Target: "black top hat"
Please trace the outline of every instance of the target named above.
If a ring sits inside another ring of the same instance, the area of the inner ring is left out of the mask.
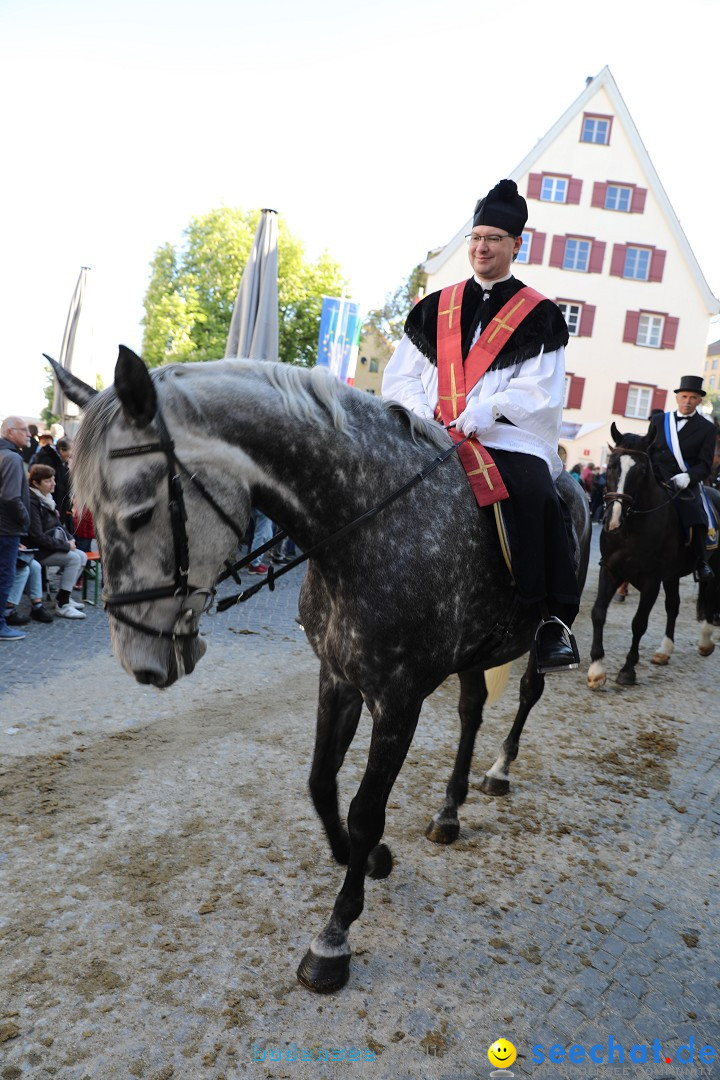
[[[702,389],[703,378],[698,376],[687,375],[681,377],[680,386],[672,392],[677,393],[685,391],[700,394],[703,398],[707,393]]]

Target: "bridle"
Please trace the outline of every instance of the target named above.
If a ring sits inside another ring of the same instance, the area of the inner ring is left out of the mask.
[[[189,544],[186,527],[187,516],[182,481],[182,475],[188,479],[221,520],[235,533],[239,542],[243,541],[245,533],[220,506],[198,478],[179,460],[158,404],[155,419],[159,434],[159,441],[110,451],[107,456],[114,459],[157,453],[164,454],[167,464],[168,502],[173,542],[175,568],[173,584],[132,592],[102,594],[104,606],[115,619],[146,635],[168,640],[197,638],[199,629],[184,630],[184,626],[211,609],[215,595],[215,587],[200,587],[189,584]],[[428,465],[381,501],[304,552],[278,571],[269,568],[267,578],[235,596],[223,598],[217,605],[217,610],[222,611],[249,598],[266,585],[273,591],[275,579],[290,571],[373,517],[425,478],[462,446],[470,437],[466,436],[435,457]],[[166,598],[181,599],[181,608],[172,630],[157,629],[139,622],[116,608]],[[242,584],[237,572],[287,536],[286,532],[275,533],[270,541],[235,562],[227,561],[215,584],[230,577]],[[197,597],[203,600],[198,610],[192,604]]]
[[[603,496],[606,512],[615,502],[620,503],[621,507],[626,507],[626,518],[633,514],[648,514],[661,509],[676,498],[682,493],[682,489],[678,489],[670,495],[668,485],[663,482],[661,485],[668,494],[667,502],[646,510],[636,510],[635,505],[635,496],[623,492],[613,491],[606,491]],[[649,460],[650,455],[646,451],[630,448],[621,448],[615,447],[613,453],[620,455],[624,454],[641,455]]]

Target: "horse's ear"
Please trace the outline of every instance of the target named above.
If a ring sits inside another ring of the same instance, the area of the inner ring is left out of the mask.
[[[80,380],[55,360],[47,354],[42,354],[52,367],[65,396],[81,408],[85,407],[92,398],[97,394],[97,390]]]
[[[611,434],[616,446],[622,442],[623,436],[613,421],[611,427]]]
[[[651,421],[647,434],[643,437],[643,448],[647,451],[652,445],[654,443],[657,436],[657,429]]]
[[[116,391],[123,408],[124,415],[129,422],[139,427],[146,427],[154,418],[157,408],[157,398],[155,389],[147,368],[143,360],[127,347],[120,345],[114,378]]]

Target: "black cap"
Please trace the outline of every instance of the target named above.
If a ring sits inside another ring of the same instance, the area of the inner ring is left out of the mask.
[[[707,395],[702,387],[703,379],[699,376],[686,375],[681,377],[680,386],[673,391],[674,393],[685,392],[697,393],[703,397]]]
[[[526,200],[519,194],[515,180],[503,179],[485,197],[476,203],[473,218],[473,227],[480,225],[492,226],[505,229],[509,234],[517,237],[521,236],[527,220],[528,214]]]

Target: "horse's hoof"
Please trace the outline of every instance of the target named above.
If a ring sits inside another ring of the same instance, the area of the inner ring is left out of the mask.
[[[618,674],[616,681],[620,686],[634,686],[636,683],[636,676],[634,671],[627,671],[621,670]]]
[[[489,774],[485,774],[480,785],[480,791],[485,794],[498,797],[508,795],[510,788],[509,780],[493,776]]]
[[[348,954],[335,957],[321,957],[315,954],[310,947],[306,953],[297,970],[297,978],[302,985],[313,992],[326,994],[333,993],[341,989],[348,982],[351,956]]]
[[[458,839],[460,828],[458,819],[438,820],[433,818],[428,825],[425,835],[432,843],[448,845],[453,843]]]
[[[604,674],[600,676],[587,677],[587,686],[590,690],[594,691],[599,689],[605,685],[607,681],[607,676]]]
[[[662,666],[667,666],[670,659],[669,655],[663,652],[658,652],[651,658],[651,662],[655,665]]]
[[[367,860],[365,872],[367,877],[377,880],[383,879],[389,876],[393,867],[393,858],[390,849],[383,843],[376,846],[370,853]]]
[[[699,654],[703,657],[708,657],[714,652],[715,646],[714,642],[710,642],[710,644],[705,646],[699,646],[698,648]]]

